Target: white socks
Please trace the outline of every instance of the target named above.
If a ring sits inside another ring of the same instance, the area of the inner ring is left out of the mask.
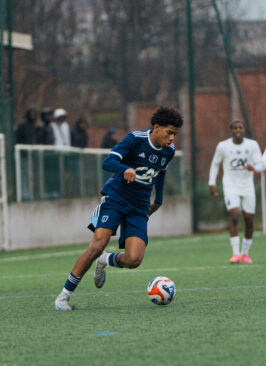
[[[66,295],[64,294],[68,295],[71,295],[73,291],[70,291],[65,288],[63,288],[62,293],[61,291],[60,295]]]
[[[110,255],[110,253],[105,252],[104,251],[98,259],[99,263],[106,265],[110,264],[108,263],[108,259]]]
[[[230,237],[230,241],[233,252],[233,255],[238,254],[236,255],[240,255],[240,240],[239,236],[234,236],[236,237]],[[241,254],[248,254],[249,249],[252,243],[252,239],[249,239],[243,238],[242,243],[242,249]]]
[[[243,238],[242,243],[242,249],[241,254],[247,254],[248,256],[248,252],[250,247],[252,243],[252,239],[249,239]]]
[[[233,255],[240,255],[240,240],[239,236],[234,236],[236,237],[230,237],[230,241],[233,252]]]

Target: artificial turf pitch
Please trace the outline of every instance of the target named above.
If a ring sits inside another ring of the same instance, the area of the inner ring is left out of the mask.
[[[85,245],[0,253],[0,366],[74,365],[78,366],[111,365],[131,366],[144,365],[211,365],[266,365],[266,247],[266,236],[257,232],[250,253],[254,263],[250,265],[230,265],[228,261],[231,251],[227,235],[198,235],[183,237],[151,239],[141,266],[133,270],[121,270],[114,268],[108,268],[106,284],[103,289],[95,289],[93,282],[93,268],[83,279],[69,302],[76,309],[71,312],[55,312],[54,303],[55,297],[61,290],[74,262],[86,247]],[[146,293],[146,288],[150,280],[159,275],[168,276],[175,282],[177,289],[176,298],[169,306],[158,306],[151,303]],[[109,246],[110,251],[117,247],[112,241]]]

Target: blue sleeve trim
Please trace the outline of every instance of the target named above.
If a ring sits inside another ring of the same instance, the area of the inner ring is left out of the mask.
[[[118,158],[119,156],[122,161],[123,157],[121,154],[120,154],[114,151],[111,151],[110,154],[113,154],[118,156]]]

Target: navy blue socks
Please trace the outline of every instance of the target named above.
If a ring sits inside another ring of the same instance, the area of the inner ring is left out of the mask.
[[[117,258],[119,254],[120,253],[111,253],[108,258],[108,263],[111,267],[112,266],[120,268],[120,266],[118,262],[117,263]]]
[[[71,292],[73,292],[76,288],[81,280],[81,278],[77,277],[76,276],[72,274],[72,271],[69,275],[69,276],[64,286],[65,289]]]

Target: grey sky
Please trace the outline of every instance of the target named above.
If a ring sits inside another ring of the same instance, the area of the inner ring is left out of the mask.
[[[240,0],[240,7],[239,11],[241,16],[241,18],[254,20],[257,19],[262,19],[266,20],[266,0]]]

